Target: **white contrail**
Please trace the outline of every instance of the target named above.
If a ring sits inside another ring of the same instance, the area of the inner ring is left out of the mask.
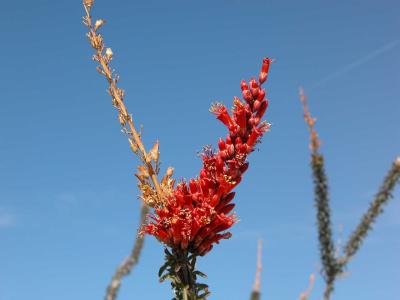
[[[328,81],[346,73],[359,66],[366,63],[371,60],[394,48],[399,45],[399,40],[395,40],[373,51],[367,55],[360,58],[347,65],[343,66],[343,67],[312,84],[309,90],[312,90],[322,85]]]

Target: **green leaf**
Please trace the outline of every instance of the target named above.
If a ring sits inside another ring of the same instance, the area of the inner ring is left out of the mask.
[[[164,280],[169,279],[174,282],[175,282],[175,278],[169,274],[166,274],[162,276],[159,278],[159,281],[160,283],[166,281]]]
[[[194,269],[195,268],[196,260],[196,256],[193,255],[193,257],[190,262],[191,268]]]
[[[205,290],[209,289],[208,288],[208,285],[206,284],[205,284],[200,283],[196,284],[196,286],[199,291],[204,289]]]
[[[204,300],[212,293],[208,291],[198,296],[198,300]]]
[[[161,277],[161,276],[170,265],[171,264],[170,261],[168,261],[159,269],[158,276]]]
[[[193,274],[197,275],[204,278],[207,278],[207,275],[200,271],[194,271]]]

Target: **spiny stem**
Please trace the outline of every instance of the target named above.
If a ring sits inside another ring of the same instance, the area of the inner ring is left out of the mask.
[[[300,88],[299,95],[303,107],[304,115],[304,119],[307,124],[310,135],[311,165],[313,173],[314,190],[315,198],[315,205],[317,209],[317,215],[318,233],[320,248],[320,254],[323,265],[323,272],[324,278],[327,283],[333,281],[338,269],[334,253],[334,245],[332,236],[331,221],[331,212],[329,204],[329,199],[328,180],[325,172],[324,157],[318,153],[320,142],[315,127],[316,120],[312,117],[308,108],[307,98],[302,88]]]
[[[129,275],[135,265],[138,263],[141,252],[143,248],[144,242],[144,235],[137,235],[131,252],[129,256],[122,263],[117,269],[111,280],[111,281],[106,291],[105,300],[116,300],[117,296],[121,283],[123,277]],[[148,205],[143,204],[141,210],[139,226],[139,229],[145,221],[147,215],[149,211]]]
[[[313,154],[311,163],[313,172],[313,177],[315,189],[314,188],[315,198],[315,205],[317,209],[318,237],[319,235],[320,253],[324,271],[324,278],[327,283],[333,280],[337,273],[338,269],[334,253],[334,245],[332,237],[331,220],[331,214],[329,204],[327,178],[325,174],[323,155]]]
[[[368,233],[372,228],[373,224],[381,213],[383,213],[383,206],[386,205],[393,196],[392,193],[395,187],[400,181],[400,156],[392,163],[391,167],[387,173],[381,186],[373,201],[370,204],[369,208],[363,216],[359,224],[351,235],[349,239],[344,248],[344,257],[341,262],[344,265],[354,256],[361,246],[363,241],[366,237]]]
[[[354,256],[361,246],[368,233],[371,229],[374,222],[383,211],[383,207],[392,197],[393,190],[400,179],[400,157],[395,160],[384,179],[383,183],[367,211],[363,216],[359,224],[350,237],[344,248],[344,256],[339,258],[335,257],[332,236],[327,180],[324,165],[324,159],[322,155],[318,153],[320,143],[317,133],[314,128],[315,123],[315,119],[312,118],[307,105],[307,98],[304,93],[303,89],[300,89],[299,96],[303,105],[304,115],[311,137],[310,147],[312,160],[311,159],[315,189],[315,201],[317,209],[317,217],[318,223],[321,258],[323,265],[323,276],[326,283],[326,287],[324,293],[324,300],[329,300],[334,288],[335,281],[347,265],[350,259]]]
[[[206,284],[199,283],[197,280],[198,276],[207,277],[203,273],[195,269],[196,267],[196,256],[188,253],[190,252],[179,249],[172,249],[172,252],[165,247],[165,264],[161,267],[159,272],[160,282],[162,282],[167,279],[171,280],[171,285],[175,293],[174,300],[205,300],[210,293]]]
[[[329,300],[330,298],[330,296],[334,289],[334,280],[333,280],[329,282],[328,282],[325,288],[324,295],[324,300]]]

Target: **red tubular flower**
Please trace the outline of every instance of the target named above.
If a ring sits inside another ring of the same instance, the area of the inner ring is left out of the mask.
[[[272,59],[268,58],[264,58],[263,61],[261,70],[259,76],[259,80],[260,84],[264,83],[266,81],[269,70],[270,65],[272,61]]]
[[[185,180],[176,186],[172,195],[168,196],[163,206],[155,209],[154,214],[149,217],[147,224],[143,226],[142,232],[155,236],[159,241],[174,249],[186,250],[197,255],[204,255],[212,249],[213,245],[223,239],[228,239],[232,235],[227,231],[237,220],[234,213],[230,213],[236,204],[231,203],[235,194],[232,190],[242,180],[242,175],[248,168],[247,156],[251,153],[265,131],[269,130],[269,124],[264,121],[260,123],[268,105],[265,95],[265,91],[260,87],[266,80],[271,59],[264,58],[258,82],[252,78],[248,84],[242,80],[241,85],[243,97],[246,102],[242,102],[239,98],[235,97],[231,116],[225,106],[219,103],[213,105],[210,109],[227,128],[229,132],[225,140],[220,138],[218,144],[218,151],[214,152],[210,147],[205,147],[202,154],[203,166],[197,178],[190,179],[188,184]]]

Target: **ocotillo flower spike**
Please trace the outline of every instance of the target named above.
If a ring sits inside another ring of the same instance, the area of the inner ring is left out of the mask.
[[[236,194],[232,191],[240,182],[243,174],[248,168],[247,156],[251,153],[263,134],[270,128],[270,124],[261,120],[267,108],[268,104],[265,93],[261,86],[266,80],[271,59],[264,58],[258,82],[254,78],[248,83],[241,81],[242,93],[245,103],[235,96],[231,114],[223,104],[219,103],[213,104],[210,110],[227,128],[229,133],[225,139],[220,138],[218,142],[218,151],[214,151],[209,147],[204,147],[202,155],[203,166],[198,177],[179,183],[168,197],[162,206],[156,207],[154,213],[150,216],[146,225],[142,227],[142,232],[155,236],[159,241],[172,248],[188,251],[197,255],[204,255],[210,251],[215,243],[219,243],[220,239],[227,239],[231,237],[231,233],[226,231],[237,221],[236,215],[232,211],[235,205],[231,202]]]

